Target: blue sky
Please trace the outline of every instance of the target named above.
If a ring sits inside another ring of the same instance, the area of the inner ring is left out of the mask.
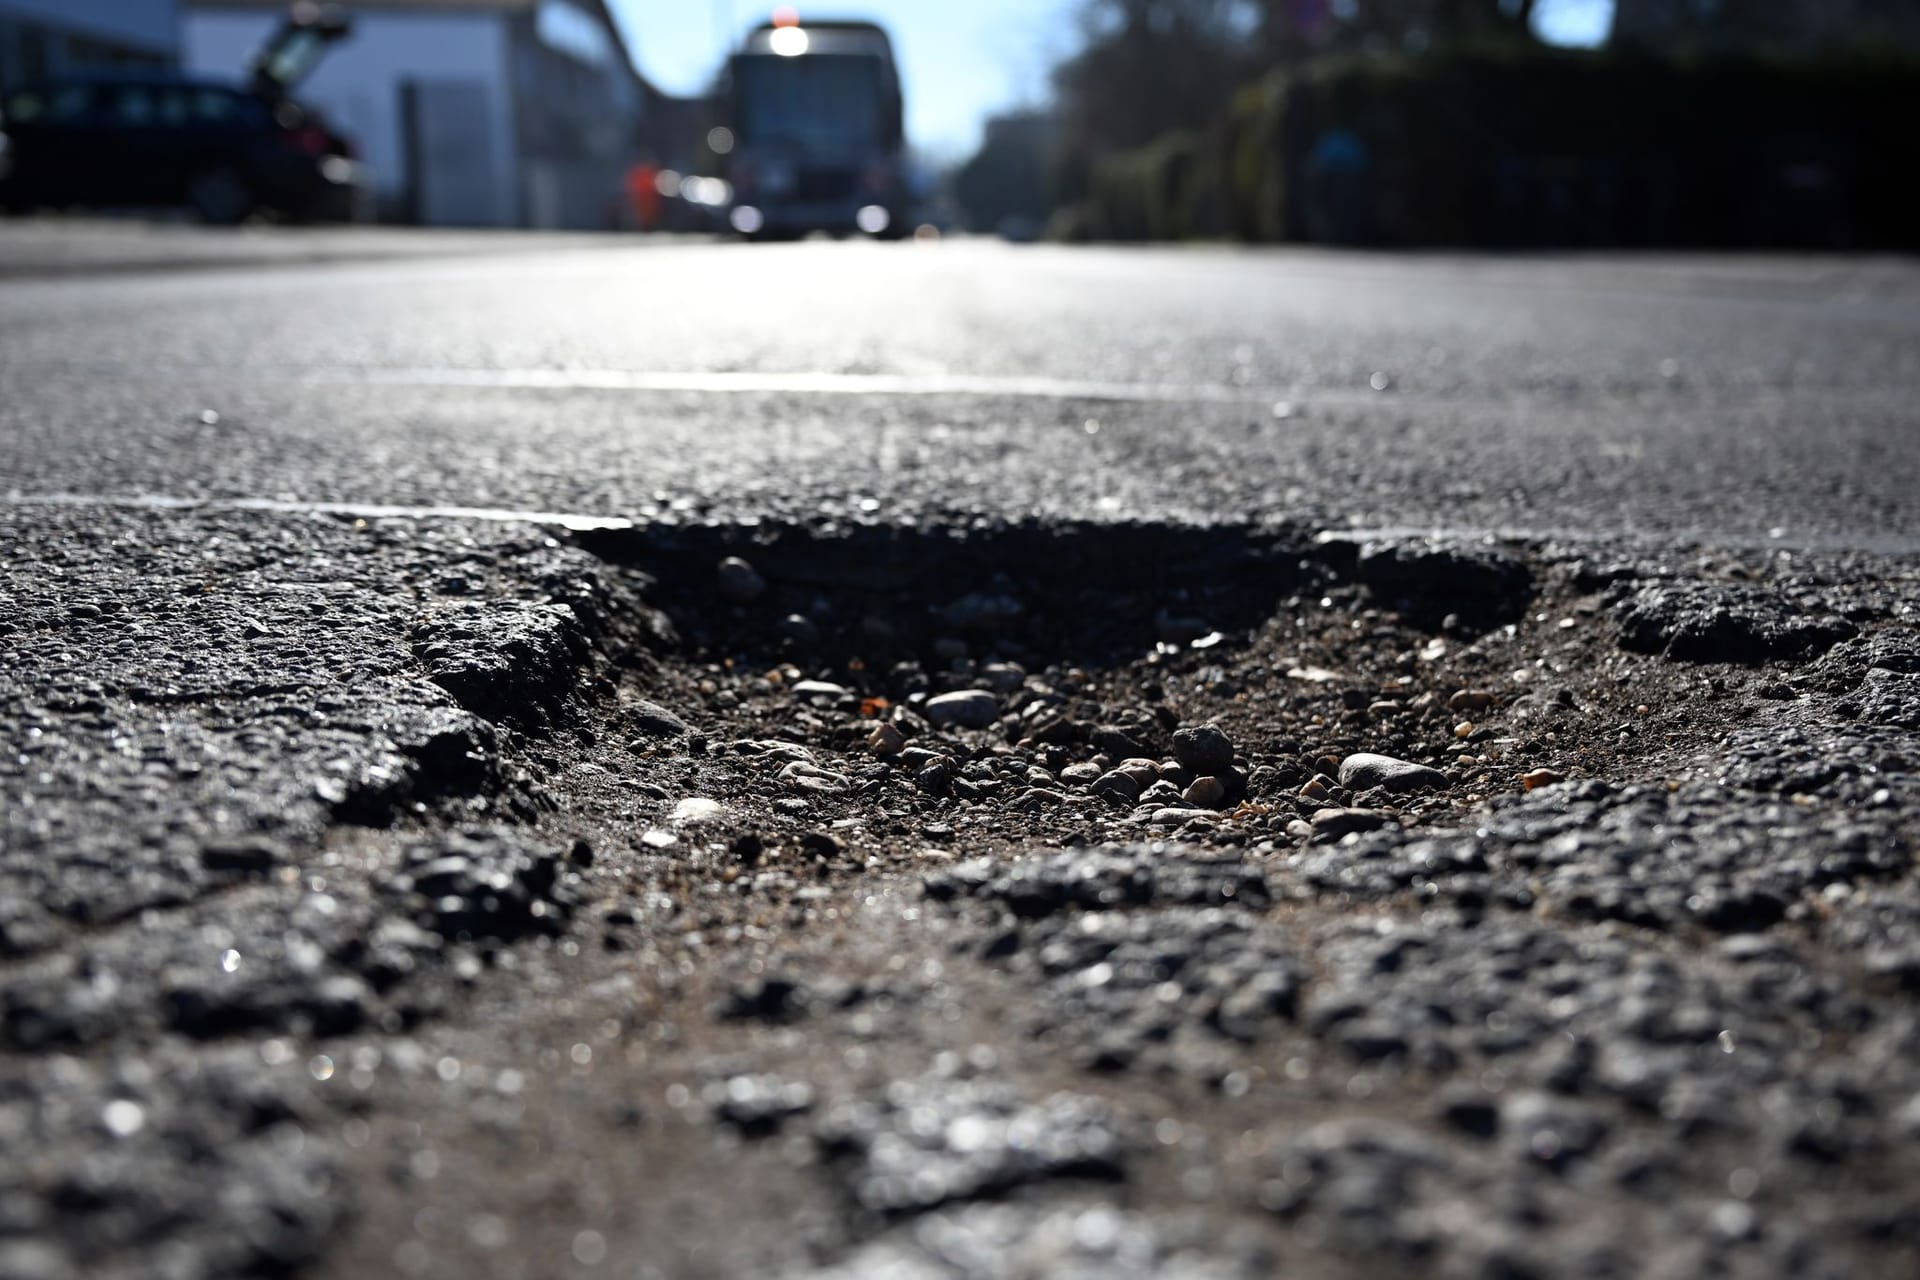
[[[1533,25],[1545,40],[1565,45],[1583,47],[1598,45],[1606,39],[1613,15],[1614,0],[1539,0]]]
[[[818,8],[797,2],[802,18],[860,16],[883,22],[893,34],[906,85],[909,139],[918,147],[942,159],[962,159],[976,147],[984,117],[1011,106],[1039,101],[1044,95],[1047,69],[1073,46],[1075,0],[851,0]],[[607,0],[623,25],[641,71],[667,92],[690,93],[703,89],[720,67],[731,38],[767,17],[774,5],[763,0]],[[1543,35],[1560,43],[1589,46],[1605,38],[1614,0],[1540,0],[1537,23]]]

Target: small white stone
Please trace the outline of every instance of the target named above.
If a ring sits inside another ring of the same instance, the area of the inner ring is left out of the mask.
[[[924,707],[924,713],[929,721],[937,726],[959,726],[971,728],[983,728],[991,724],[999,715],[999,704],[992,694],[977,690],[967,690],[940,695],[929,699]]]
[[[669,822],[677,826],[717,821],[724,816],[725,808],[717,801],[703,797],[689,797],[679,801],[669,815]]]
[[[102,1112],[102,1122],[110,1134],[118,1138],[131,1137],[145,1127],[146,1118],[144,1111],[139,1104],[127,1099],[116,1099],[106,1105]]]

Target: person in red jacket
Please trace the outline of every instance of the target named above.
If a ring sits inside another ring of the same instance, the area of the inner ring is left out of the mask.
[[[656,229],[660,222],[661,196],[659,189],[660,167],[649,158],[629,168],[626,180],[629,202],[634,216],[643,232]]]

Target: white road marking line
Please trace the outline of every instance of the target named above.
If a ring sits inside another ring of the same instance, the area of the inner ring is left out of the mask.
[[[796,371],[781,372],[512,368],[256,365],[234,366],[185,364],[135,367],[110,363],[65,363],[50,371],[70,376],[178,381],[207,376],[255,381],[285,381],[304,385],[432,387],[514,390],[590,390],[728,395],[775,394],[833,396],[1006,398],[1071,401],[1228,404],[1270,406],[1282,400],[1292,405],[1378,402],[1384,397],[1369,390],[1283,388],[1221,384],[1185,384],[957,374],[860,374]]]
[[[340,379],[384,385],[444,386],[518,389],[611,390],[721,394],[787,394],[861,396],[953,396],[1151,402],[1262,403],[1287,396],[1288,392],[1244,387],[1139,383],[1035,377],[1007,377],[954,374],[911,375],[810,372],[746,372],[502,369],[367,369],[350,371],[324,370],[305,375],[310,379],[330,382]]]

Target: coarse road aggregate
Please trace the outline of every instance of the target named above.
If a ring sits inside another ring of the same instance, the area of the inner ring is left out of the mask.
[[[1680,256],[1492,257],[942,244],[733,244],[392,232],[301,234],[45,222],[0,234],[0,1146],[0,1277],[155,1276],[1894,1276],[1920,1271],[1920,451],[1920,273],[1904,260]]]

